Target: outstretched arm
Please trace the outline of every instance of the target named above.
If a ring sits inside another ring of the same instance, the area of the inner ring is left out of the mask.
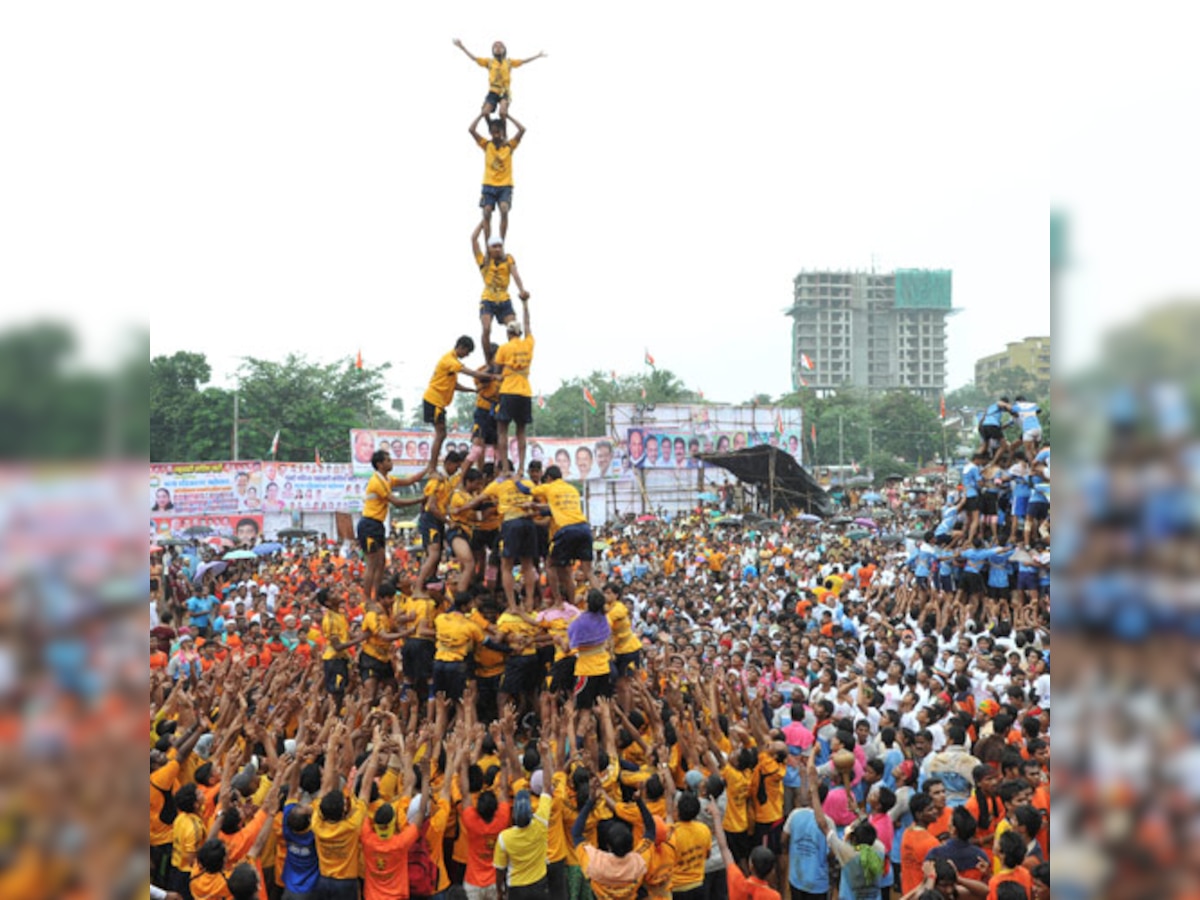
[[[469,127],[469,133],[477,144],[482,142],[486,142],[486,138],[478,133],[477,128],[478,123],[484,118],[484,114],[480,113],[472,122]]]
[[[478,62],[478,57],[466,48],[460,39],[456,38],[453,41],[453,45],[461,50],[474,62]]]
[[[548,55],[543,52],[545,51],[539,51],[536,55],[522,60],[514,60],[514,65],[524,65],[532,62],[538,59],[547,57]]]
[[[522,292],[521,300],[522,304],[523,331],[525,337],[531,337],[530,324],[530,317],[528,305],[528,298],[529,296],[527,292]]]
[[[519,291],[519,296],[522,301],[527,301],[530,296],[529,292],[525,289],[514,259],[510,266],[511,275]],[[526,329],[527,331],[527,322]]]
[[[523,125],[509,114],[508,121],[511,122],[517,126],[517,132],[509,142],[515,144],[521,140],[526,130]]]
[[[485,256],[480,249],[479,239],[480,235],[483,229],[482,220],[471,233],[471,240],[473,259],[477,261]],[[474,130],[471,131],[474,135]]]

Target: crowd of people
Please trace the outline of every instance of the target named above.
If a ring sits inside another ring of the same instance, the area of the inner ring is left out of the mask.
[[[329,543],[201,571],[185,556],[164,554],[151,607],[150,862],[152,895],[207,900],[391,900],[466,897],[470,900],[813,898],[1049,897],[1049,449],[1026,423],[1037,407],[1000,401],[987,412],[974,458],[938,486],[931,505],[890,509],[891,522],[860,533],[797,511],[738,529],[717,522],[703,502],[687,514],[591,527],[579,494],[556,466],[525,458],[525,430],[531,419],[529,297],[503,244],[511,200],[511,159],[525,129],[509,115],[511,62],[499,41],[488,60],[489,94],[471,130],[488,161],[473,251],[483,278],[483,368],[464,368],[475,342],[464,335],[438,363],[423,406],[435,436],[428,469],[397,479],[388,449],[375,450],[354,549]],[[446,407],[461,389],[479,394],[473,446],[442,453]],[[419,552],[389,539],[390,511],[418,505]],[[506,289],[515,279],[524,313],[518,323]],[[490,344],[492,319],[506,326],[507,344]],[[1022,426],[1022,439],[1006,441],[1004,417]],[[517,432],[516,459],[507,455],[510,426]],[[489,114],[490,141],[474,132]],[[419,496],[396,493],[422,481]]]

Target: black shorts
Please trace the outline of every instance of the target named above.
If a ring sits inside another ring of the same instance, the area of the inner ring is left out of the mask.
[[[740,861],[748,859],[751,851],[755,845],[754,834],[751,832],[728,832],[726,836],[730,850],[735,860]]]
[[[981,495],[981,511],[983,516],[996,516],[998,513],[998,494],[984,491]]]
[[[482,185],[479,207],[483,208],[488,207],[497,208],[503,203],[508,205],[511,210],[513,190],[512,186],[498,186]]]
[[[503,423],[514,423],[520,425],[526,425],[532,422],[532,397],[510,394],[501,394],[499,407],[496,417],[497,421]]]
[[[501,529],[500,546],[501,552],[504,559],[533,559],[537,553],[536,527],[530,518],[519,518],[504,522]]]
[[[492,107],[493,111],[497,109],[499,104],[502,100],[508,99],[508,94],[499,94],[493,91],[489,91],[485,98],[485,103]]]
[[[614,665],[615,676],[618,678],[631,676],[635,671],[641,667],[641,651],[637,650],[630,653],[626,653],[616,654]]]
[[[466,542],[470,547],[472,536],[471,532],[458,525],[451,525],[447,530],[445,536],[445,546],[453,550],[453,544],[456,539],[460,539]]]
[[[426,400],[423,400],[423,422],[436,426],[445,424],[445,408],[433,404]]]
[[[473,533],[471,539],[471,549],[475,552],[481,552],[485,550],[494,552],[497,546],[500,534],[499,530],[485,530],[481,528],[476,528]]]
[[[535,524],[536,542],[536,553],[535,560],[541,560],[546,558],[548,553],[550,541],[548,527]]]
[[[1028,504],[1027,511],[1028,517],[1038,522],[1045,520],[1048,516],[1049,512],[1049,504],[1043,503],[1034,503],[1032,502]]]
[[[344,658],[336,658],[323,661],[323,666],[326,692],[330,694],[341,694],[347,690],[349,682],[349,660]]]
[[[567,656],[553,663],[550,670],[550,688],[552,692],[564,696],[568,695],[573,691],[576,679],[574,674],[575,662],[575,656]]]
[[[938,582],[941,590],[946,593],[952,593],[954,590],[954,579],[952,575],[938,575]]]
[[[986,585],[988,597],[991,599],[996,600],[1002,599],[1007,596],[1009,592],[1007,587],[997,587],[990,584]]]
[[[472,438],[479,438],[485,446],[495,446],[497,439],[496,419],[492,408],[484,409],[477,406],[474,412],[474,422],[472,430]]]
[[[404,643],[401,652],[402,669],[406,683],[414,685],[419,684],[428,684],[433,675],[435,648],[435,644],[433,640],[421,638],[407,638]]]
[[[598,697],[611,697],[613,693],[611,680],[608,674],[601,675],[577,676],[575,682],[574,695],[577,709],[591,709]]]
[[[964,571],[961,580],[960,586],[967,596],[980,595],[985,594],[985,586],[981,574]]]
[[[456,701],[461,699],[467,683],[468,669],[465,661],[453,662],[449,661],[435,660],[433,664],[433,678],[430,687],[430,698],[434,697],[438,693],[443,693],[450,699]]]
[[[506,300],[498,302],[484,299],[481,299],[479,306],[479,314],[481,318],[486,315],[490,315],[497,321],[503,323],[515,317],[515,312],[511,300]]]
[[[366,517],[361,517],[358,522],[356,532],[359,545],[364,553],[368,554],[386,548],[386,529],[384,523],[378,520]]]
[[[433,544],[440,544],[443,540],[445,532],[445,525],[433,517],[430,513],[423,511],[418,518],[418,531],[420,535],[423,547],[428,550]]]
[[[977,495],[972,497],[973,496],[966,497],[965,501],[964,510],[967,512],[978,512],[981,506],[980,497]]]
[[[780,820],[773,823],[755,823],[754,840],[756,846],[765,846],[777,856],[781,853],[781,840],[784,821]]]
[[[999,441],[1003,441],[1003,431],[1001,427],[997,425],[981,425],[978,430],[981,437],[984,441],[989,441],[994,440]]]
[[[373,677],[384,682],[395,682],[395,673],[391,664],[380,660],[364,652],[360,652],[358,659],[359,675],[364,682]]]
[[[543,670],[536,655],[511,655],[506,659],[505,668],[500,687],[502,693],[510,695],[520,695],[534,692],[539,686]]]
[[[575,560],[591,562],[594,558],[592,533],[588,523],[580,523],[566,526],[558,530],[550,542],[548,556],[551,566],[565,566]]]

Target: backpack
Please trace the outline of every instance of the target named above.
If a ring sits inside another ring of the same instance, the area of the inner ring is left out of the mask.
[[[431,849],[426,836],[427,829],[422,826],[420,838],[408,849],[408,874],[410,894],[416,896],[431,896],[437,891],[438,875],[438,870],[431,856]]]
[[[160,822],[165,825],[172,825],[177,817],[178,813],[173,796],[173,792],[157,787],[159,786],[151,784],[153,788],[161,793],[163,797],[163,804],[158,817]]]

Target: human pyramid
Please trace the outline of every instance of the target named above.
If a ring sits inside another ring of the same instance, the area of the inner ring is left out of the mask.
[[[466,334],[438,361],[424,397],[424,417],[437,433],[427,470],[397,478],[387,449],[375,452],[357,533],[364,564],[323,549],[213,575],[179,574],[192,597],[151,624],[150,896],[197,900],[728,900],[831,898],[933,900],[970,896],[1015,900],[1049,897],[1048,760],[1049,680],[1038,614],[1049,612],[1038,591],[981,606],[1003,629],[931,589],[925,547],[905,564],[797,529],[794,545],[705,531],[703,514],[641,529],[611,526],[603,583],[593,569],[593,536],[578,493],[555,466],[525,465],[525,430],[531,421],[529,295],[504,244],[512,200],[512,159],[526,129],[511,116],[511,70],[545,55],[512,61],[499,41],[491,58],[474,58],[489,73],[488,95],[470,130],[486,161],[472,252],[484,283],[480,309],[484,365],[465,368],[475,342]],[[459,390],[477,394],[472,448],[440,458],[447,410]],[[388,508],[418,505],[423,558],[413,566],[404,547],[388,553]],[[978,509],[948,500],[947,543],[978,542]],[[515,422],[519,454],[508,460],[508,428]],[[493,347],[490,327],[498,318],[507,342]],[[519,323],[507,288],[512,280],[523,308]],[[419,498],[395,493],[424,479]],[[964,471],[968,494],[983,475]]]

